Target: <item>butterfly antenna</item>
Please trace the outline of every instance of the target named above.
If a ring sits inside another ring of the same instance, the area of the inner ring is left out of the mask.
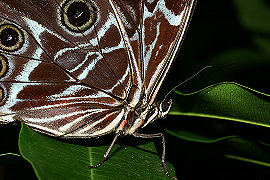
[[[164,102],[170,94],[180,86],[192,79],[198,75],[203,71],[208,68],[214,67],[211,65],[207,65],[209,66],[206,66],[201,69],[196,73],[187,79],[180,83],[176,86],[171,89],[166,95],[163,100]]]

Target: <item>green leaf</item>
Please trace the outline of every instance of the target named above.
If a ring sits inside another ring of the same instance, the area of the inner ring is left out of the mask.
[[[0,154],[0,157],[7,156],[14,156],[21,157],[21,155],[16,153],[2,153],[4,154]]]
[[[261,51],[260,53],[263,54],[270,55],[270,43],[269,39],[270,31],[270,25],[269,21],[270,17],[270,10],[269,5],[265,2],[267,1],[259,0],[234,0],[234,4],[236,9],[238,13],[239,19],[242,26],[252,33],[252,39],[253,41],[258,47]]]
[[[256,62],[256,65],[262,65],[269,64],[269,59],[256,49],[246,48],[235,48],[231,49],[228,49],[218,54],[217,54],[209,59],[208,64],[213,64],[216,66],[223,66],[227,64],[235,64],[235,67],[237,64],[237,68],[246,67],[244,68],[250,67],[254,67],[254,62]],[[229,70],[232,71],[234,70],[230,68]]]
[[[226,144],[227,148],[223,148],[224,156],[227,158],[233,159],[238,161],[242,161],[247,163],[268,167],[270,167],[270,145],[259,141],[252,141],[247,139],[239,138],[233,138],[235,139],[230,139],[226,142],[225,141],[224,145]]]
[[[171,130],[169,129],[165,129],[167,133],[168,133],[174,136],[184,140],[189,141],[203,143],[215,143],[220,141],[227,140],[233,138],[238,138],[238,136],[234,135],[221,137],[217,138],[212,138],[214,137],[207,136],[193,132],[188,131],[180,129]]]
[[[261,37],[263,36],[258,36],[254,38],[254,42],[261,50],[261,52],[264,52],[260,54],[264,55],[265,53],[268,57],[267,59],[269,64],[270,50],[270,40],[269,38]],[[270,35],[270,31],[268,35],[269,37]]]
[[[237,160],[251,163],[260,165],[268,167],[270,167],[270,162],[266,162],[257,160],[244,157],[238,156],[228,154],[226,155],[225,156],[225,157]]]
[[[39,179],[48,179],[52,180],[57,179],[73,180],[94,179],[100,180],[105,179],[169,179],[165,174],[161,165],[161,160],[157,153],[154,143],[150,142],[134,147],[127,146],[123,147],[117,144],[115,144],[108,158],[103,165],[94,169],[88,169],[88,165],[95,165],[100,161],[107,149],[109,144],[104,146],[89,147],[63,142],[33,131],[25,125],[23,124],[19,138],[19,149],[23,157],[31,163]],[[170,173],[174,172],[172,166],[167,163]]]
[[[15,164],[22,160],[22,159],[21,155],[20,155],[16,153],[3,153],[1,154],[0,155],[0,164]],[[0,178],[1,180],[1,176],[0,174]]]
[[[270,31],[270,25],[269,21],[270,17],[270,9],[265,0],[234,0],[234,4],[239,16],[240,22],[242,22],[243,26],[253,31],[257,31],[263,33],[269,33]]]
[[[208,87],[204,89],[194,93],[189,94],[185,94],[178,92],[177,100],[172,109],[170,113],[172,115],[177,115],[196,116],[214,118],[235,121],[257,125],[259,126],[270,127],[270,96],[266,94],[262,93],[241,85],[234,83],[220,83]]]

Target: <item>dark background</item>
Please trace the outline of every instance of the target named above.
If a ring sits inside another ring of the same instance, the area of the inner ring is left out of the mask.
[[[266,0],[200,0],[197,4],[191,23],[182,47],[174,64],[165,82],[160,94],[166,94],[170,88],[175,86],[189,77],[205,66],[210,65],[214,66],[176,89],[187,93],[199,90],[209,85],[221,82],[235,82],[270,95],[270,1]],[[213,137],[222,137],[232,135],[236,135],[241,138],[209,144],[190,142],[171,137],[167,134],[167,151],[168,161],[175,165],[176,173],[178,178],[187,180],[192,179],[257,179],[270,179],[270,168],[265,166],[250,163],[226,158],[223,154],[233,154],[241,156],[264,161],[269,163],[269,159],[270,151],[260,144],[257,141],[269,143],[270,137],[270,132],[269,128],[261,127],[235,122],[223,120],[194,117],[182,117],[176,118],[171,116],[154,126],[162,126],[168,128],[178,127],[187,131],[194,132],[200,135],[205,135]]]
[[[199,0],[196,7],[190,26],[179,54],[170,71],[159,94],[160,99],[173,87],[188,78],[206,65],[213,65],[213,68],[208,69],[177,89],[184,92],[192,92],[198,90],[215,83],[229,81],[236,82],[262,92],[270,94],[269,72],[270,68],[270,2],[266,0]],[[230,159],[224,157],[223,154],[229,152],[240,153],[246,153],[248,146],[236,146],[231,142],[224,143],[206,144],[190,142],[182,140],[166,135],[167,143],[167,160],[175,166],[177,176],[181,179],[195,179],[196,175],[201,178],[214,179],[242,179],[246,178],[261,179],[270,179],[270,168],[267,167]],[[209,135],[238,135],[252,142],[256,139],[267,141],[270,136],[270,131],[268,128],[256,127],[239,123],[220,120],[203,118],[181,117],[181,121],[170,116],[167,119],[158,121],[144,130],[146,132],[157,132],[164,127],[179,126],[183,129]],[[30,164],[21,158],[10,156],[0,157],[0,179],[16,179],[21,178],[36,179]],[[18,153],[18,149],[17,144],[20,125],[0,125],[0,154],[9,152],[14,153]],[[264,153],[270,153],[266,149]],[[157,141],[157,146],[161,143]]]

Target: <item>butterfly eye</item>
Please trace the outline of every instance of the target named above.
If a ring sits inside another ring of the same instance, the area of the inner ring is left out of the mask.
[[[0,79],[2,77],[6,74],[7,70],[7,59],[2,55],[0,55]]]
[[[0,49],[7,51],[15,51],[21,48],[23,44],[24,40],[23,32],[18,28],[15,26],[11,24],[4,24],[0,26]]]
[[[160,118],[165,118],[165,117],[168,113],[171,107],[172,103],[172,99],[170,99],[166,101],[162,101],[160,104],[159,111],[160,114],[159,115]]]
[[[63,11],[62,22],[68,29],[72,31],[79,32],[85,31],[90,28],[93,24],[95,20],[95,15],[94,6],[86,0],[67,0],[63,5]]]
[[[4,92],[1,86],[0,89],[0,103],[3,101],[4,97]]]

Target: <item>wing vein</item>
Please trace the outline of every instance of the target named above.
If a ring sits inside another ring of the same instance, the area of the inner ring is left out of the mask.
[[[121,31],[120,33],[122,38],[123,38],[125,46],[129,56],[129,63],[131,66],[130,68],[131,80],[133,84],[133,73],[136,73],[137,80],[141,86],[141,75],[139,74],[139,70],[137,65],[136,64],[136,60],[135,55],[133,51],[133,49],[130,43],[130,40],[124,26],[123,22],[122,22],[118,11],[113,1],[111,0],[109,0],[109,2],[113,10],[114,16],[115,16],[119,27]]]

